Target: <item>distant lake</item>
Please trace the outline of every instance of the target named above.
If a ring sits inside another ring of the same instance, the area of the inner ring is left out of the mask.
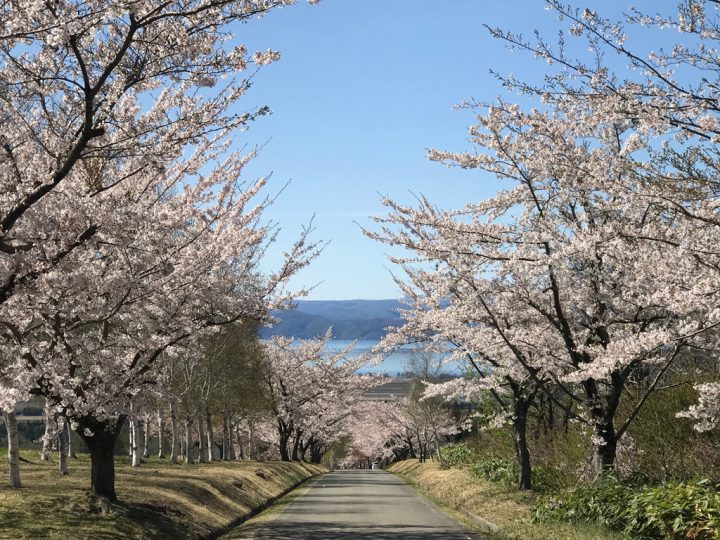
[[[386,374],[390,376],[396,376],[404,372],[408,371],[412,357],[418,354],[417,349],[413,346],[405,346],[385,356],[382,362],[376,365],[370,365],[358,371],[361,373],[369,373]],[[373,347],[377,346],[379,342],[375,340],[358,340],[349,354],[350,357],[355,357],[369,353]],[[325,351],[329,354],[339,352],[353,343],[353,340],[331,340],[326,344]],[[449,374],[454,373],[458,374],[462,372],[462,367],[457,362],[443,367],[443,372]],[[433,360],[441,360],[444,354],[437,354],[433,356]]]

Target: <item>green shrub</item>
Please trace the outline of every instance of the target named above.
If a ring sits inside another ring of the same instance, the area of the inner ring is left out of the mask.
[[[670,483],[660,486],[644,486],[632,481],[621,481],[610,477],[592,485],[579,487],[571,491],[542,498],[534,510],[534,521],[565,521],[602,524],[635,539],[669,539],[706,540],[717,539],[720,531],[720,493],[717,486],[706,480],[686,483]]]
[[[532,466],[532,487],[534,491],[542,492],[555,491],[566,488],[569,485],[567,473],[556,468],[548,466]]]
[[[479,456],[464,443],[460,443],[458,444],[451,444],[441,449],[443,468],[447,468],[468,465],[476,461]]]
[[[626,533],[639,538],[656,538],[664,535],[669,538],[717,539],[720,532],[720,491],[707,480],[685,483],[672,483],[657,487],[645,488],[632,499],[628,512],[630,519],[625,528]]]
[[[470,471],[473,476],[487,480],[502,483],[508,485],[514,485],[517,481],[519,474],[517,464],[503,459],[496,458],[496,459],[479,460],[470,467]]]

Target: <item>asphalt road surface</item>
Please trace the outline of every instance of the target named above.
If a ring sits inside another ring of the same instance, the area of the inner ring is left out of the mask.
[[[348,470],[325,474],[303,495],[292,502],[274,519],[255,530],[251,538],[269,540],[341,540],[362,539],[385,540],[476,540],[480,537],[446,514],[392,474],[379,470]]]

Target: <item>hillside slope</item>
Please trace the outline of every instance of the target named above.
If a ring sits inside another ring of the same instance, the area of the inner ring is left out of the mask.
[[[262,329],[261,336],[265,338],[275,335],[305,339],[320,337],[332,326],[334,339],[380,340],[385,336],[387,327],[400,325],[403,321],[396,311],[402,307],[400,300],[358,300],[324,301],[299,301],[297,309],[272,313],[280,321],[272,327]]]

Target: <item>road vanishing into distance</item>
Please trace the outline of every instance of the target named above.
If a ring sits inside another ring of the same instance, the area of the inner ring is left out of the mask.
[[[221,538],[276,540],[351,540],[362,539],[385,540],[480,540],[481,537],[450,517],[395,476],[382,470],[348,470],[328,473],[319,478],[308,491],[291,502],[270,521],[246,528],[242,527]]]

